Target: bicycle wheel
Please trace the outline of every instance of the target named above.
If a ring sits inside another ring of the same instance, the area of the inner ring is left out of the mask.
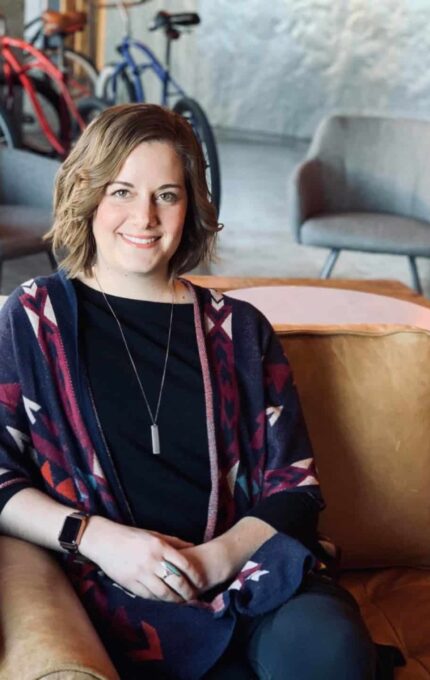
[[[0,148],[7,147],[14,148],[19,146],[19,137],[15,126],[6,110],[3,106],[0,106]]]
[[[20,146],[41,154],[56,156],[57,154],[43,132],[34,110],[32,103],[26,91],[19,80],[15,79],[10,88],[4,78],[0,76],[0,99],[10,118],[17,122],[16,126],[20,142]],[[29,75],[35,95],[47,120],[56,136],[61,140],[69,139],[71,125],[69,113],[61,97],[47,80],[32,75]]]
[[[186,118],[192,126],[196,135],[200,142],[202,147],[206,162],[207,174],[207,180],[212,202],[216,208],[218,215],[219,213],[221,196],[221,189],[220,172],[217,148],[213,132],[206,115],[203,110],[197,102],[190,98],[186,97],[177,101],[174,106],[173,110]]]
[[[114,78],[116,68],[116,64],[107,64],[100,72],[97,81],[96,94],[110,105],[133,102],[136,101],[134,86],[124,67]]]
[[[96,85],[98,77],[98,72],[95,66],[90,59],[83,54],[69,48],[66,48],[64,52],[65,64],[67,75],[68,88],[72,96],[76,101],[82,98],[87,97],[94,96],[96,92]]]
[[[87,125],[109,106],[102,100],[97,97],[87,97],[89,98],[84,98],[76,102],[76,106],[80,115]],[[73,142],[76,142],[81,133],[79,126],[76,121],[73,121],[72,128],[72,138]]]

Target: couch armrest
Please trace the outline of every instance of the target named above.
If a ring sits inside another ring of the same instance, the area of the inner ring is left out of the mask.
[[[293,231],[296,241],[301,242],[300,229],[303,223],[312,216],[324,212],[324,198],[321,177],[321,163],[317,158],[312,158],[304,161],[295,169],[288,183],[288,200],[287,204],[288,216],[288,222]]]
[[[0,679],[5,680],[40,680],[45,677],[54,680],[120,680],[82,605],[63,571],[47,551],[24,541],[4,536],[0,538]]]

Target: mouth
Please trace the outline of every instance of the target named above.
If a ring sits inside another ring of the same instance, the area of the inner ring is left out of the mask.
[[[161,236],[144,237],[140,237],[134,236],[127,234],[120,234],[121,238],[127,242],[141,247],[148,247],[156,243],[161,237]]]

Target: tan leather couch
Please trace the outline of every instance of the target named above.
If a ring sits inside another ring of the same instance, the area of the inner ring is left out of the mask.
[[[316,456],[327,506],[321,517],[321,529],[343,547],[341,582],[356,596],[374,641],[399,646],[408,664],[396,671],[397,680],[420,680],[430,677],[430,333],[406,328],[355,326],[282,333],[281,339],[291,360]],[[0,680],[82,680],[90,678],[118,680],[118,676],[65,577],[48,554],[38,548],[4,536],[0,541]]]

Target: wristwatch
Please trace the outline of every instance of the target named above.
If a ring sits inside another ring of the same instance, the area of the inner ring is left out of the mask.
[[[72,513],[65,518],[63,526],[58,537],[59,542],[62,548],[71,554],[79,554],[79,547],[82,537],[90,518],[90,515],[79,511]]]

